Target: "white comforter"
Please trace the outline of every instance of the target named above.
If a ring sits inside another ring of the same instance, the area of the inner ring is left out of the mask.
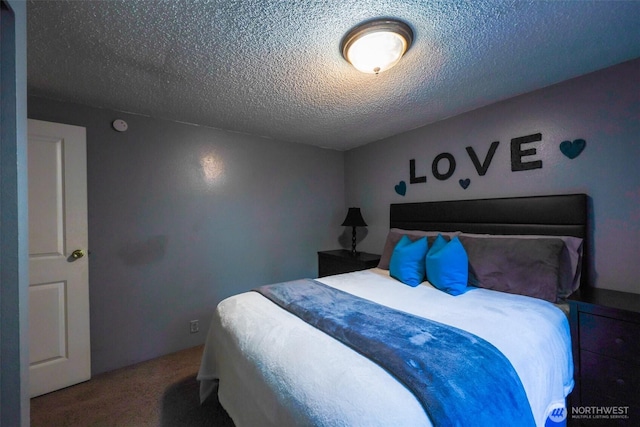
[[[277,306],[257,292],[249,292],[228,298],[218,305],[209,332],[198,377],[201,382],[201,400],[214,392],[219,379],[218,398],[237,426],[425,426],[431,425],[422,407],[411,392],[376,364]],[[433,288],[426,282],[413,289],[389,277],[387,270],[372,269],[358,272],[326,277],[317,280],[328,285],[387,306],[464,329],[489,341],[511,361],[523,384],[538,426],[543,426],[551,408],[563,403],[573,387],[573,368],[568,321],[564,313],[552,304],[532,298],[481,289],[475,289],[454,297]]]

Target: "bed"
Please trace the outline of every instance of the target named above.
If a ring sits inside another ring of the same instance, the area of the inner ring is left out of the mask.
[[[217,306],[207,338],[198,377],[202,402],[217,393],[218,398],[237,426],[359,426],[499,425],[510,420],[500,416],[510,408],[519,425],[539,425],[555,421],[561,424],[566,417],[565,399],[573,388],[573,365],[565,298],[589,278],[589,253],[586,194],[561,195],[398,204],[390,205],[390,229],[378,268],[309,280],[267,286],[225,299]],[[439,282],[449,274],[449,264],[436,264],[445,248],[425,256],[427,272],[443,270],[432,278],[437,287],[425,279],[408,285],[399,265],[402,249],[424,244],[430,247],[465,248],[468,276],[463,292],[453,292]],[[326,295],[341,301],[322,308],[324,318],[307,318]],[[512,267],[522,252],[544,254],[531,265]],[[364,326],[370,325],[381,334],[350,330],[354,318],[362,314]],[[482,357],[496,357],[500,364],[467,352],[478,343],[486,345]],[[379,309],[381,318],[392,318],[398,328],[373,324]],[[411,330],[412,335],[387,337],[397,330]],[[496,268],[508,269],[503,278],[494,279]],[[395,361],[383,362],[377,354],[391,354]],[[388,341],[394,350],[380,350],[381,341]],[[363,335],[377,342],[360,344]],[[321,300],[301,301],[316,293]],[[426,353],[422,360],[406,352]],[[554,285],[554,296],[549,296],[549,286]],[[280,298],[297,298],[294,302],[275,299]],[[481,383],[486,375],[492,383]]]

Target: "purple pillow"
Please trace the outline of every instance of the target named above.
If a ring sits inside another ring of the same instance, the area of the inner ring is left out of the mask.
[[[483,238],[503,238],[528,239],[551,238],[559,238],[564,242],[565,246],[561,261],[561,277],[558,292],[558,299],[563,300],[579,288],[581,281],[583,246],[583,239],[578,237],[570,236],[529,235],[497,235],[481,234],[461,233],[460,236]]]
[[[562,274],[560,264],[566,249],[563,241],[558,238],[525,239],[517,238],[477,238],[461,235],[460,240],[466,251],[469,261],[470,272],[476,279],[475,286],[510,293],[534,297],[552,302],[556,302]]]

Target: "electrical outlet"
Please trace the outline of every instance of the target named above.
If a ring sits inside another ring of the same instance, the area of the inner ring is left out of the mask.
[[[195,333],[199,332],[199,321],[197,320],[193,320],[191,321],[190,322],[190,333]]]

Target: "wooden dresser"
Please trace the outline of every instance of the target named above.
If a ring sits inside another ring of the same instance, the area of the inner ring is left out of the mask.
[[[318,252],[318,277],[322,277],[330,275],[352,272],[376,267],[380,260],[380,255],[378,255],[362,252],[357,252],[355,256],[348,250],[338,250],[322,251]]]
[[[583,288],[569,297],[570,311],[570,321],[574,367],[575,387],[569,402],[569,425],[628,426],[640,426],[640,294],[636,294],[593,288]]]

